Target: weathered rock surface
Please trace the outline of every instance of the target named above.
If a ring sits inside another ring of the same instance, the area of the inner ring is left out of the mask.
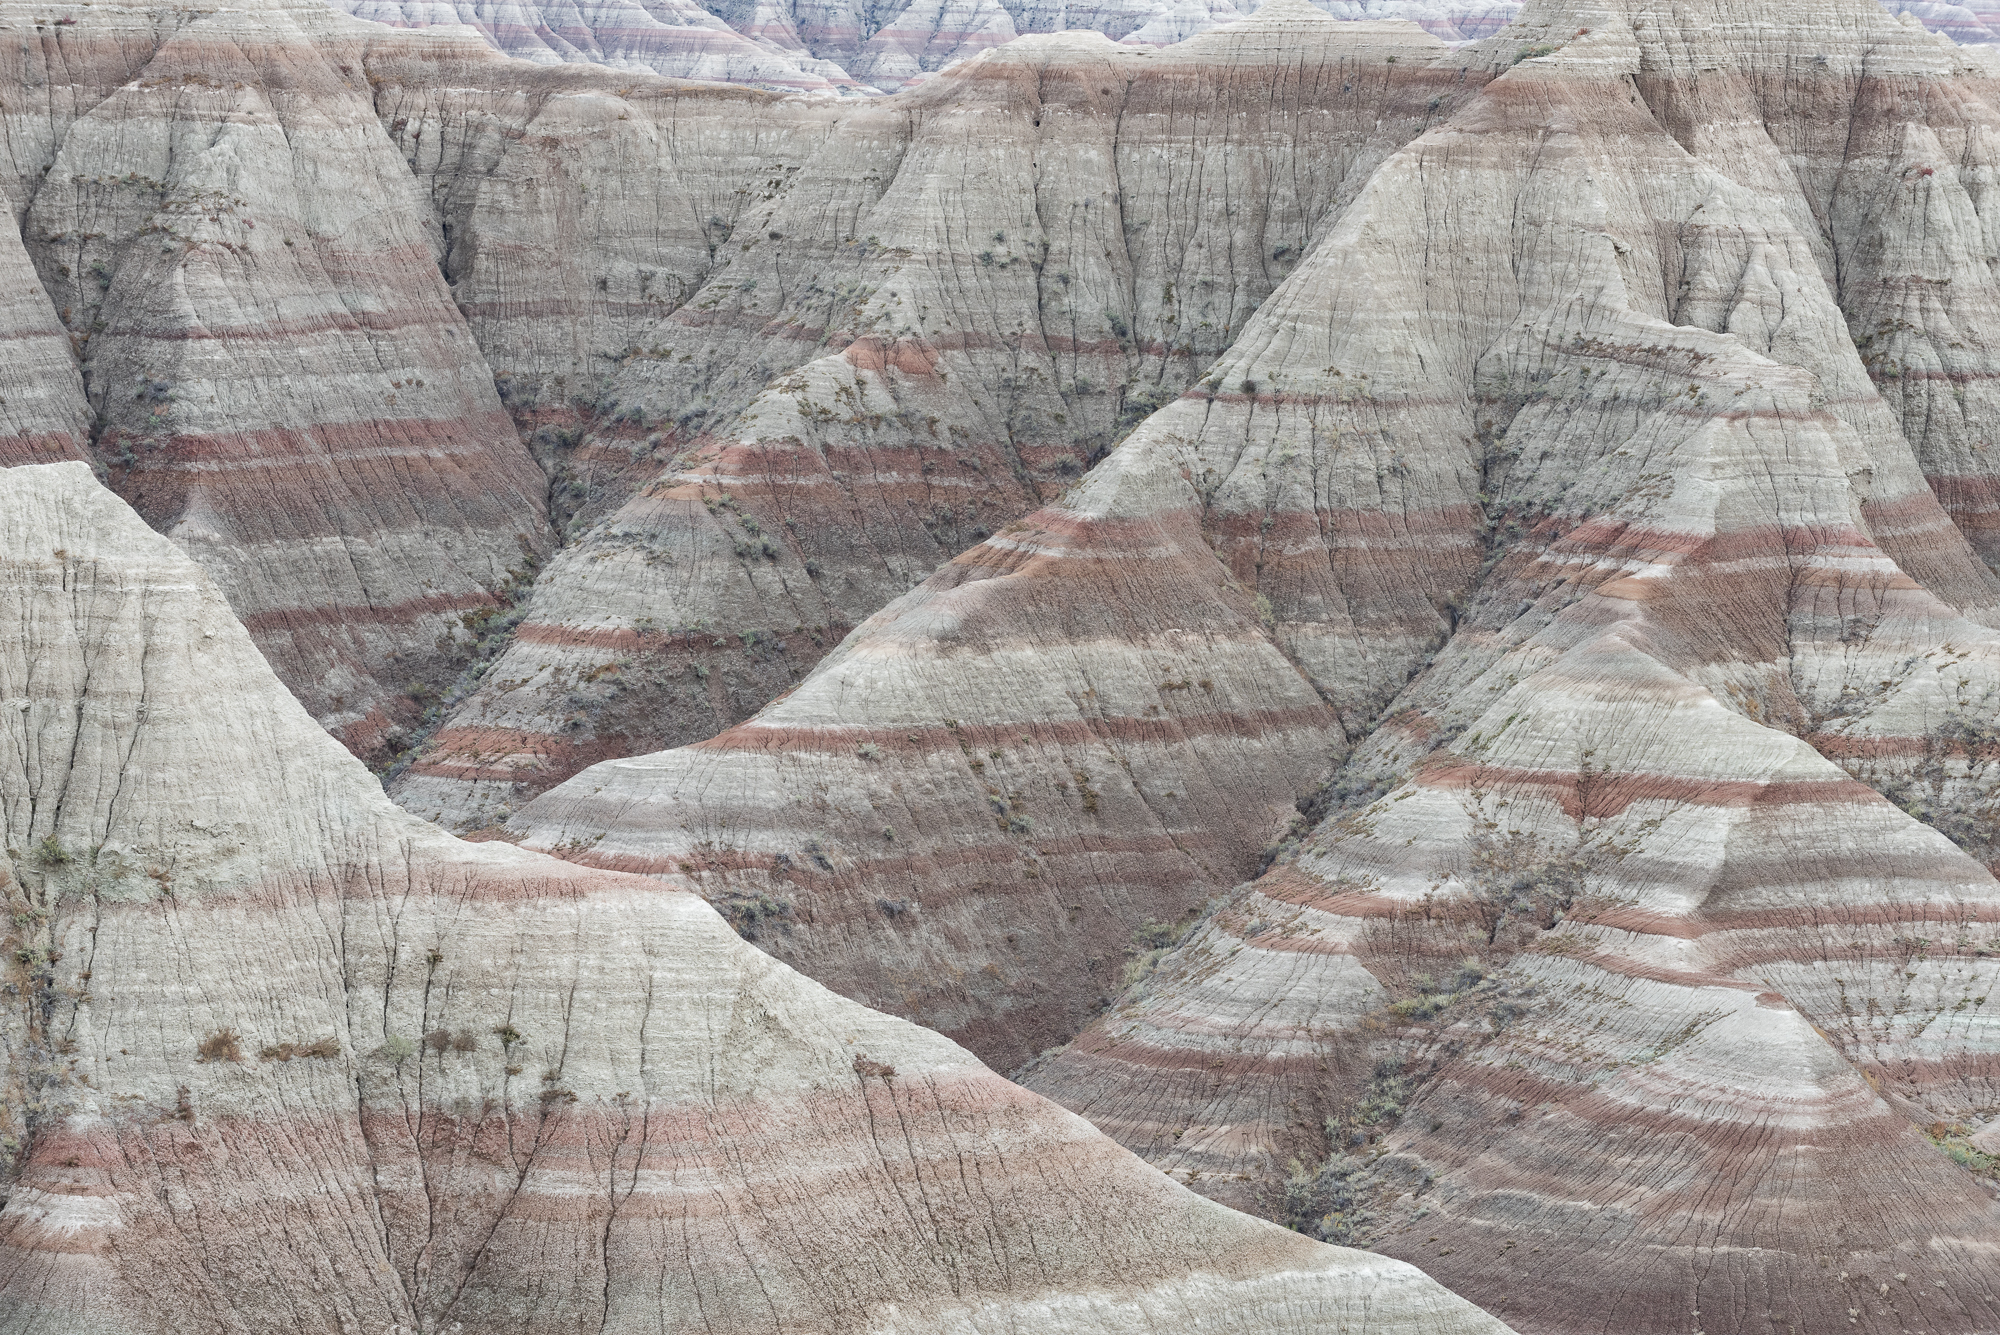
[[[78,439],[86,402],[93,449],[124,496],[204,563],[296,693],[358,752],[376,755],[418,709],[406,692],[455,675],[448,650],[464,615],[489,606],[552,545],[544,513],[546,483],[505,412],[477,346],[438,269],[438,231],[409,171],[375,117],[361,56],[381,31],[307,5],[210,12],[92,7],[52,21],[23,5],[0,14],[9,36],[0,66],[8,131],[0,179],[20,183],[15,212],[47,297],[10,299],[7,311],[50,424],[30,431],[41,440]],[[73,356],[50,335],[49,305],[76,348]]]
[[[1691,15],[1546,6],[1451,66],[1500,76],[1385,161],[1192,391],[1154,414],[1057,504],[1023,518],[863,624],[793,692],[706,744],[586,769],[512,818],[529,843],[606,867],[689,875],[758,943],[855,996],[921,1016],[1008,1062],[1133,974],[1139,987],[1030,1079],[1204,1193],[1415,1259],[1526,1330],[1991,1329],[2000,1229],[1977,1136],[1999,1122],[2000,1027],[1990,1000],[2000,942],[2000,887],[1972,855],[1880,796],[1885,791],[1991,859],[1998,597],[1983,519],[1989,176],[1993,85],[1984,65],[1866,4],[1829,6],[1803,27],[1728,3]],[[1345,763],[1308,811],[1329,812],[1309,841],[1161,956],[1174,922],[1275,832],[1313,755]],[[1189,861],[1149,868],[1148,838]]]
[[[729,233],[730,261],[697,294],[631,337],[607,390],[611,418],[566,464],[579,479],[632,477],[632,450],[657,461],[679,440],[688,446],[669,468],[565,551],[539,583],[514,643],[392,791],[410,809],[458,828],[479,828],[594,760],[698,740],[740,720],[793,682],[850,629],[962,550],[1057,496],[1139,418],[1192,387],[1383,160],[1484,81],[1429,64],[1441,48],[1408,24],[1336,25],[1299,3],[1159,53],[1124,50],[1086,34],[1025,40],[893,101],[849,111],[790,179],[774,167],[769,200]]]
[[[912,0],[899,10],[855,3],[782,5],[721,0],[625,0],[621,3],[476,3],[466,0],[330,0],[338,9],[390,26],[470,25],[495,49],[541,63],[575,61],[821,95],[849,95],[896,91],[1022,35],[1089,30],[1134,46],[1164,46],[1259,13],[1258,0],[1102,0],[1096,3],[1049,3],[1045,0]],[[1522,11],[1520,0],[1309,0],[1336,20],[1409,20],[1447,43],[1476,40],[1496,35]],[[1886,10],[1964,45],[2000,42],[2000,11],[1925,0],[1880,0]]]
[[[1932,42],[1856,6],[1825,17],[1809,40],[1872,75],[1788,89],[1810,119],[1766,114],[1746,141],[1730,90],[1753,98],[1793,36],[1726,9],[1710,20],[1747,33],[1733,56],[1677,71],[1652,13],[1590,14],[1592,32],[1514,68],[1456,119],[1405,149],[1245,335],[1248,344],[1293,292],[1367,289],[1381,304],[1349,326],[1355,348],[1434,350],[1466,335],[1468,295],[1514,280],[1525,298],[1476,348],[1491,563],[1435,662],[1403,691],[1324,796],[1333,810],[1294,856],[1236,895],[1177,950],[1147,956],[1142,984],[1031,1081],[1208,1194],[1413,1259],[1525,1330],[1752,1328],[1985,1331],[2000,1314],[1989,1283],[2000,1242],[1991,1169],[1969,1140],[1998,1117],[2000,887],[1975,859],[1850,776],[1904,796],[1925,781],[1961,843],[1992,807],[1977,728],[1990,729],[1994,643],[1985,578],[1914,477],[1937,433],[1884,422],[1831,306],[1902,275],[1840,207],[1817,207],[1809,138],[1839,132],[1857,144],[1910,134],[1910,107],[1931,97],[1983,118],[1983,83],[1932,57]],[[1344,230],[1429,209],[1446,181],[1479,248]],[[1886,170],[1857,152],[1840,188],[1879,200]],[[1790,165],[1757,190],[1751,154],[1776,149]],[[1576,32],[1581,15],[1544,11],[1545,32]],[[1443,319],[1416,292],[1456,293]]]
[[[992,539],[862,629],[819,674],[752,724],[681,755],[587,770],[515,819],[536,843],[625,868],[663,869],[718,856],[711,895],[792,904],[802,921],[774,949],[809,953],[805,934],[868,932],[808,967],[887,1006],[880,967],[911,935],[893,906],[923,900],[898,872],[909,850],[880,833],[877,773],[893,795],[908,762],[949,809],[986,812],[1007,855],[981,855],[981,893],[1034,900],[1042,926],[984,920],[993,945],[1057,941],[1066,916],[1096,912],[1102,874],[1044,863],[1058,845],[1023,834],[1067,829],[1095,764],[1064,755],[1037,784],[983,771],[1040,722],[1101,711],[1151,731],[1151,720],[1220,715],[1250,746],[1234,761],[1206,746],[1128,768],[1144,807],[1091,821],[1092,833],[1147,829],[1162,808],[1176,847],[1229,849],[1198,877],[1166,874],[1149,896],[1121,880],[1103,925],[1059,948],[1088,967],[1064,1013],[1102,993],[1126,935],[1149,919],[1172,922],[1275,835],[1307,757],[1337,758],[1450,632],[1495,550],[1493,483],[1508,419],[1548,395],[1559,371],[1585,386],[1634,360],[1633,394],[1678,412],[1657,377],[1692,372],[1753,338],[1757,357],[1715,383],[1730,412],[1787,364],[1808,377],[1777,412],[1822,412],[1840,477],[1866,473],[1860,522],[1936,591],[1983,616],[1997,587],[1930,492],[1907,443],[1871,386],[1820,271],[1820,255],[1860,243],[1849,229],[1819,229],[1790,169],[1757,175],[1732,151],[1717,168],[1694,161],[1629,84],[1636,39],[1595,33],[1559,60],[1514,62],[1532,30],[1473,57],[1512,72],[1453,119],[1394,155],[1193,391],[1154,416],[1060,505]],[[1048,954],[1033,948],[1010,979],[1007,957],[966,956],[967,981],[912,971],[979,1001],[963,1018],[924,990],[903,1003],[970,1039],[978,1013],[1015,991],[1049,1004]],[[1281,649],[1292,676],[1255,652],[1157,670],[1122,623],[1143,606],[1147,624]],[[792,739],[795,722],[839,729],[835,775],[776,769],[767,721]],[[1853,7],[1841,17],[1906,52],[1920,78],[1959,78],[1932,39]],[[957,795],[938,789],[924,732],[951,720],[989,723],[992,735],[965,741]],[[917,628],[927,644],[918,689],[870,664],[886,695],[862,698],[852,683],[878,634],[900,660]],[[1089,680],[995,689],[1018,652],[1041,672],[1089,644]],[[1170,554],[1112,595],[1076,559],[1138,551]],[[1548,463],[1512,502],[1521,514],[1550,512],[1576,480],[1566,461]],[[1619,380],[1606,416],[1562,422],[1580,437],[1632,429]],[[1021,1035],[973,1038],[1007,1060],[1058,1027],[1024,1015]],[[1673,108],[1681,127],[1739,111],[1727,92]],[[1593,486],[1563,502],[1585,514],[1614,508],[1620,493]],[[1330,713],[1271,712],[1302,681]],[[1209,624],[1200,608],[1237,588],[1234,618]],[[928,805],[910,807],[922,839],[949,827]],[[1263,747],[1294,759],[1248,774]],[[951,615],[934,619],[927,603],[948,595]],[[1452,317],[1427,314],[1448,291]],[[1732,331],[1712,350],[1700,330]],[[812,864],[839,883],[818,889]]]
[[[1278,1],[1168,49],[1070,31],[983,52],[891,99],[804,97],[656,79],[635,36],[627,72],[503,60],[463,28],[398,34],[320,9],[42,17],[4,107],[21,255],[0,243],[1,458],[93,458],[218,580],[298,695],[365,752],[485,633],[524,620],[393,791],[409,809],[506,838],[467,846],[392,810],[270,690],[240,636],[212,669],[173,608],[221,606],[178,575],[120,594],[91,526],[173,561],[74,466],[0,474],[66,520],[3,581],[33,644],[76,641],[71,657],[21,658],[17,993],[8,1097],[35,1149],[9,1215],[33,1322],[157,1268],[184,1311],[276,1312],[277,1274],[375,1275],[354,1319],[490,1326],[756,1300],[718,1239],[747,1228],[782,1279],[766,1310],[803,1329],[1166,1326],[1237,1308],[1245,1329],[1329,1319],[1285,1279],[1277,1318],[1241,1295],[1328,1255],[1190,1202],[952,1047],[852,1003],[935,1026],[1024,1078],[1206,1196],[1413,1260],[1526,1330],[1994,1330],[2000,971],[2000,471],[1993,454],[2000,90],[1991,59],[1855,0],[1785,14],[1749,1],[1533,5],[1499,35],[1452,50],[1407,23],[1342,24]],[[906,83],[1029,14],[971,7],[838,37]],[[1062,1144],[1064,1196],[993,1208],[943,1166],[966,1143],[997,1180],[1025,1144]],[[722,17],[792,71],[854,15],[761,10]],[[1049,1219],[1133,1199],[1031,1284],[1014,1264]],[[1217,10],[1092,10],[1095,27],[1194,31]],[[302,1257],[181,1264],[213,1235]],[[751,942],[848,997],[838,1002],[724,935],[691,887]],[[802,1212],[865,1196],[834,1248]],[[512,613],[496,613],[559,534],[574,539]],[[887,1282],[824,1266],[893,1250]],[[915,1147],[901,1160],[874,1139],[892,1110]],[[133,686],[201,677],[203,704]],[[975,1227],[1006,1234],[966,1280]]]
[[[9,1172],[0,1223],[0,1330],[47,1335],[204,1329],[748,1330],[853,1331],[1143,1330],[1501,1332],[1504,1328],[1400,1262],[1322,1246],[1200,1199],[1150,1171],[1071,1115],[998,1079],[948,1040],[842,1000],[740,942],[699,899],[652,880],[582,870],[500,844],[466,845],[400,811],[284,691],[203,573],[74,463],[0,472],[0,601],[17,633],[0,646],[0,784],[11,922],[5,1020]]]
[[[497,51],[541,64],[579,62],[682,78],[741,84],[776,90],[823,94],[859,93],[863,88],[834,62],[815,58],[802,44],[754,40],[691,0],[602,0],[598,3],[557,5],[479,3],[473,0],[353,0],[336,6],[357,17],[396,27],[471,26]]]
[[[69,341],[25,251],[11,212],[0,226],[0,334],[8,353],[0,377],[0,467],[87,457],[89,413]]]
[[[853,95],[896,91],[1024,35],[1093,31],[1137,48],[1165,46],[1237,21],[1260,10],[1255,0],[1101,0],[1095,3],[1051,3],[1046,0],[913,0],[900,8],[854,3],[776,4],[715,0],[637,0],[579,5],[524,2],[505,5],[458,0],[332,0],[336,7],[361,18],[402,28],[464,23],[498,50],[539,63],[570,61],[821,95]],[[1463,41],[1496,33],[1520,10],[1516,0],[1313,0],[1319,9],[1342,20],[1407,20],[1444,41]],[[1967,16],[1938,20],[1953,35],[1982,32],[1978,21]]]

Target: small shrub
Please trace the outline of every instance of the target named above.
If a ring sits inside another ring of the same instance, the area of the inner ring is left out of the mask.
[[[1308,1170],[1295,1163],[1285,1186],[1284,1221],[1288,1227],[1319,1240],[1342,1245],[1355,1245],[1364,1242],[1373,1217],[1362,1189],[1362,1176],[1367,1164],[1362,1160],[1336,1151],[1315,1170]]]
[[[852,1061],[852,1070],[864,1080],[870,1077],[880,1078],[886,1080],[894,1077],[896,1073],[894,1066],[872,1060],[857,1052]]]
[[[1094,814],[1098,811],[1099,793],[1090,786],[1090,778],[1086,771],[1079,769],[1072,772],[1082,803],[1083,812]]]
[[[296,1059],[333,1059],[339,1057],[341,1049],[337,1038],[330,1035],[305,1043],[293,1043],[289,1042],[263,1047],[259,1053],[260,1060],[286,1062]]]
[[[1952,1160],[1982,1178],[2000,1180],[2000,1156],[1983,1152],[1971,1145],[1969,1128],[1962,1124],[1937,1122],[1930,1125],[1926,1130],[1927,1137]]]
[[[417,1045],[409,1038],[398,1035],[389,1035],[379,1050],[379,1054],[394,1064],[399,1064],[417,1052]]]
[[[769,927],[776,926],[781,933],[789,935],[794,906],[788,901],[761,894],[752,895],[732,893],[709,902],[720,913],[741,938],[747,941],[757,941]]]
[[[239,1037],[232,1028],[225,1027],[212,1033],[202,1040],[197,1048],[197,1061],[204,1064],[222,1061],[240,1063],[244,1060]]]
[[[882,753],[880,746],[872,741],[859,745],[856,749],[856,755],[865,762],[876,762],[880,760]]]
[[[1160,963],[1178,943],[1188,935],[1192,928],[1192,922],[1185,919],[1177,925],[1148,920],[1135,929],[1126,952],[1127,957],[1122,973],[1122,987],[1129,992],[1148,980]],[[1075,909],[1073,905],[1071,921],[1075,921]]]

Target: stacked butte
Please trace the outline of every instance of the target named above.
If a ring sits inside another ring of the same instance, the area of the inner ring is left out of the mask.
[[[1505,1329],[1403,1263],[1324,1246],[1201,1199],[1144,1166],[1073,1116],[1000,1080],[947,1040],[836,997],[739,941],[698,898],[640,878],[582,870],[501,844],[465,845],[401,812],[285,692],[199,568],[72,462],[0,473],[0,604],[17,633],[0,646],[0,789],[8,902],[4,1210],[0,1210],[0,1331],[52,1335],[203,1330],[1003,1331],[1501,1332]]]
[[[809,149],[797,105],[766,107],[760,133],[736,132],[739,152],[805,159],[796,172],[773,165],[700,290],[642,325],[590,325],[590,346],[620,348],[594,433],[561,462],[577,491],[624,499],[646,459],[659,474],[621,506],[586,499],[581,537],[540,579],[514,641],[391,791],[407,808],[461,830],[483,827],[591,762],[712,737],[790,686],[854,626],[963,550],[1059,495],[1146,414],[1192,387],[1387,157],[1455,107],[1489,76],[1434,63],[1444,48],[1409,24],[1335,24],[1300,0],[1282,0],[1245,22],[1158,53],[1121,48],[1088,33],[1025,39],[888,102],[850,109]],[[523,300],[534,277],[569,265],[554,237],[608,233],[655,214],[596,141],[625,131],[607,112],[591,124],[542,117],[529,144],[560,134],[561,153],[511,152],[506,188],[446,153],[432,172],[484,183],[482,201],[450,217],[468,309],[515,402],[554,396],[550,322],[488,317],[489,293],[506,292],[524,314],[576,316],[576,308]],[[415,90],[464,87],[465,78],[425,79],[377,60],[401,94],[392,111],[412,149],[458,136],[463,98]],[[585,216],[522,249],[548,185],[587,152]],[[701,125],[682,142],[714,143],[722,127]]]
[[[1996,254],[1983,218],[2000,120],[1985,67],[1859,0],[1779,20],[1758,6],[1540,8],[1500,39],[1446,58],[1485,90],[1388,159],[1194,390],[1152,417],[1062,501],[1001,532],[865,623],[792,694],[705,745],[587,769],[514,818],[531,843],[606,866],[688,874],[771,949],[846,992],[918,1015],[1009,1061],[1119,982],[1119,930],[1152,944],[1269,838],[1302,776],[1344,762],[1305,809],[1324,818],[1300,850],[1229,900],[1033,1081],[1205,1192],[1414,1259],[1527,1330],[1988,1330],[2000,1321],[2000,1218],[1975,1176],[2000,1106],[2000,885],[1957,845],[1882,798],[1886,791],[1991,857],[2000,672],[1989,514]]]

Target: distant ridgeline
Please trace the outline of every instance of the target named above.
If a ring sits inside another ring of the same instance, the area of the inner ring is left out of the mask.
[[[336,7],[359,17],[403,28],[463,22],[477,29],[493,46],[509,55],[542,63],[585,62],[676,77],[737,83],[763,88],[843,96],[894,92],[953,63],[1027,34],[1086,29],[1137,47],[1167,45],[1257,12],[1261,0],[913,0],[877,5],[860,0],[833,0],[790,6],[734,0],[614,0],[587,6],[541,0],[496,4],[473,0],[328,0]],[[1474,40],[1494,35],[1521,11],[1519,0],[1313,0],[1317,7],[1341,20],[1408,19],[1447,43]],[[1883,0],[1885,8],[1963,43],[2000,42],[2000,4],[1962,5]]]

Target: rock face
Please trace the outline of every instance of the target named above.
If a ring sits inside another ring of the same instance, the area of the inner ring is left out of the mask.
[[[727,0],[626,0],[622,3],[501,5],[459,0],[330,0],[338,9],[393,27],[468,24],[500,52],[541,63],[580,62],[819,95],[847,96],[897,91],[1023,35],[1090,30],[1132,46],[1165,46],[1261,12],[1257,0],[1115,0],[1105,3],[1049,3],[1045,0],[912,0],[900,9],[853,3],[788,6]],[[1409,20],[1444,42],[1463,42],[1494,36],[1522,11],[1520,0],[1309,0],[1336,20]],[[1922,0],[1880,0],[1885,10],[1966,45],[2000,42],[2000,11]]]
[[[839,96],[894,92],[1024,35],[1093,31],[1134,47],[1167,46],[1260,12],[1255,0],[1117,0],[1077,4],[1044,0],[913,0],[899,8],[847,2],[788,5],[721,0],[628,0],[624,3],[494,5],[462,0],[332,0],[352,15],[396,27],[468,24],[498,51],[540,63],[581,62],[786,91]],[[1317,8],[1340,20],[1409,20],[1445,42],[1488,36],[1514,18],[1519,0],[1330,0]],[[1984,30],[1968,15],[1939,22],[1961,40],[1991,40],[1963,35]]]
[[[1986,450],[1995,87],[1984,61],[1864,3],[1824,5],[1806,25],[1726,2],[1693,12],[1539,5],[1499,38],[1438,58],[1469,90],[1449,114],[1385,158],[1223,353],[1057,502],[1003,529],[862,624],[791,693],[707,743],[587,768],[511,818],[526,843],[604,867],[689,876],[757,943],[860,999],[921,1016],[1003,1063],[1020,1060],[1099,995],[1123,1000],[1026,1078],[1206,1194],[1422,1263],[1523,1330],[1992,1329],[2000,1235],[1989,1180],[2000,946],[1993,740],[2000,704]],[[1280,833],[1299,812],[1271,870],[1200,914],[1200,903]],[[1317,791],[1296,786],[1317,760],[1336,771]]]
[[[1441,609],[1458,585],[1411,564],[1422,545],[1467,576],[1478,562],[1471,476],[1447,462],[1458,497],[1321,538],[1308,501],[1272,490],[1265,462],[1199,448],[1199,417],[1240,411],[1249,374],[1209,375],[1151,447],[1124,446],[1035,519],[1008,524],[867,625],[816,676],[748,725],[681,754],[586,772],[518,818],[537,844],[633,870],[703,869],[705,893],[748,914],[801,915],[766,931],[774,947],[858,995],[924,1015],[1007,1066],[1061,1040],[1116,987],[1124,949],[1142,922],[1178,920],[1251,870],[1346,733],[1380,707],[1444,626]],[[1339,78],[1301,74],[1334,98],[1334,114],[1298,108],[1339,150],[1310,208],[1300,208],[1286,157],[1271,164],[1269,204],[1220,188],[1183,221],[1177,181],[1231,170],[1206,153],[1185,167],[1141,138],[1131,160],[1152,168],[1114,181],[1128,221],[1158,228],[1160,240],[1106,267],[1088,204],[1035,200],[978,267],[987,312],[905,264],[874,297],[889,318],[924,321],[896,342],[862,341],[805,368],[746,412],[723,477],[638,497],[543,584],[536,607],[579,586],[586,612],[622,590],[632,614],[700,578],[699,550],[640,540],[648,513],[688,522],[709,551],[801,517],[768,578],[778,588],[889,593],[851,551],[824,472],[910,479],[878,527],[924,533],[915,486],[934,494],[978,443],[971,411],[936,435],[898,396],[972,409],[1030,355],[1051,371],[1018,396],[1021,438],[1089,412],[1105,433],[1111,408],[1074,388],[1116,357],[1151,359],[1146,388],[1192,382],[1260,293],[1226,301],[1229,254],[1291,253],[1267,232],[1240,245],[1218,243],[1248,222],[1337,213],[1366,171],[1479,80],[1451,67],[1402,74],[1420,34],[1268,15],[1161,55],[1118,57],[1159,75],[1133,79],[1121,125],[1142,135],[1147,97],[1168,101],[1158,120],[1185,127],[1179,97],[1257,69],[1237,48],[1255,41],[1290,68],[1316,43]],[[465,729],[398,786],[398,797],[428,815],[436,779],[506,781],[519,733]],[[1356,624],[1281,640],[1295,661],[1273,651],[1260,622],[1290,617],[1245,585],[1280,587],[1279,566],[1297,571],[1295,596],[1316,606],[1333,595],[1371,635],[1375,664],[1362,666]],[[493,707],[548,717],[558,668],[532,656],[586,640],[541,633],[532,631],[491,674]],[[1085,124],[1072,129],[1053,95],[1020,113],[1058,135],[1036,161],[1062,163],[1057,144],[1087,149],[1095,70],[1080,56],[1028,67],[1043,91],[1083,83]],[[814,379],[844,376],[862,393],[841,414],[813,412]],[[1010,98],[1016,75],[995,55],[966,70]],[[1083,320],[1122,291],[1139,294],[1129,320],[1108,308],[1109,330]],[[1328,589],[1334,549],[1357,566],[1349,592]],[[683,619],[702,635],[740,632],[743,619]],[[1279,516],[1317,546],[1285,554]],[[926,254],[920,236],[881,237],[898,254]],[[864,448],[804,450],[821,417],[824,439]],[[770,477],[762,521],[742,499]],[[1055,954],[1086,967],[1052,979],[1045,963]],[[630,371],[639,378],[680,362],[660,356]],[[960,96],[947,79],[913,96]],[[1230,548],[1232,569],[1217,565],[1211,543]],[[1241,114],[1215,118],[1238,135]]]
[[[1864,311],[1876,290],[1920,288],[1909,252],[1885,257],[1870,223],[1907,190],[1963,191],[1982,166],[1939,185],[1891,155],[1849,151],[1844,204],[1813,203],[1833,174],[1811,144],[1834,120],[1850,145],[1908,142],[1920,101],[1986,124],[1988,85],[1936,57],[1929,39],[1853,7],[1814,31],[1828,82],[1787,83],[1799,120],[1770,113],[1746,141],[1734,111],[1777,86],[1789,38],[1738,12],[1713,17],[1749,34],[1715,70],[1676,69],[1654,14],[1592,12],[1590,33],[1513,68],[1457,119],[1408,147],[1245,335],[1249,344],[1292,293],[1369,290],[1383,314],[1356,314],[1351,347],[1439,349],[1467,336],[1465,302],[1438,320],[1413,294],[1490,291],[1507,275],[1523,289],[1480,337],[1472,428],[1485,443],[1489,565],[1437,660],[1404,690],[1322,796],[1330,811],[1294,855],[1236,895],[1033,1081],[1202,1191],[1433,1266],[1448,1283],[1526,1330],[1742,1328],[1987,1330],[2000,1315],[1989,1289],[2000,1232],[1973,1132],[1994,1117],[2000,892],[1985,866],[1859,781],[1862,777],[1986,857],[1994,646],[1988,585],[1915,477],[1950,428],[1884,419],[1855,362],[1881,374],[1865,315],[1840,321],[1831,294]],[[1365,232],[1374,220],[1425,212],[1446,188],[1492,251]],[[1584,16],[1550,9],[1518,41],[1576,33]],[[1897,334],[1922,349],[1939,336],[1936,313]],[[1395,365],[1362,360],[1372,385],[1397,386]],[[1759,178],[1753,152],[1797,164]]]
[[[17,634],[0,647],[9,981],[5,1020],[9,1170],[0,1222],[0,1330],[48,1335],[205,1329],[749,1330],[854,1331],[1142,1330],[1496,1332],[1504,1329],[1405,1264],[1321,1245],[1214,1205],[1154,1174],[1073,1116],[998,1079],[948,1040],[838,998],[742,943],[698,898],[651,880],[581,870],[501,844],[465,845],[401,812],[281,688],[219,594],[189,559],[73,463],[0,473],[0,599]]]
[[[1407,24],[1336,25],[1300,3],[1158,53],[1131,51],[1085,35],[1026,39],[891,102],[849,111],[790,176],[773,168],[769,200],[729,232],[730,260],[691,298],[626,336],[593,437],[565,463],[578,480],[631,477],[633,454],[671,465],[592,528],[542,577],[511,647],[392,790],[409,809],[459,828],[479,828],[593,761],[711,737],[789,686],[854,626],[964,549],[1059,495],[1141,418],[1194,385],[1383,160],[1475,90],[1485,77],[1430,65],[1440,46]],[[491,236],[498,214],[487,214],[453,233]]]
[[[446,3],[441,0],[351,0],[338,6],[354,16],[397,27],[469,25],[494,48],[510,56],[543,64],[574,62],[603,65],[622,70],[825,95],[852,94],[864,91],[836,62],[816,58],[792,33],[790,43],[760,31],[747,35],[691,0],[645,0],[577,5]]]
[[[1102,9],[939,71],[946,53],[1082,11],[765,11],[646,19],[800,76],[922,83],[892,98],[808,97],[655,78],[656,29],[477,11],[489,35],[534,29],[632,66],[507,61],[463,28],[398,33],[323,9],[7,11],[7,187],[18,230],[0,237],[0,462],[0,510],[19,643],[0,643],[12,924],[6,1134],[26,1156],[5,1214],[0,1324],[118,1331],[204,1322],[526,1330],[650,1322],[815,1329],[1273,1328],[1472,1321],[1413,1275],[1240,1221],[1223,1204],[1415,1262],[1526,1331],[1994,1330],[2000,1061],[2000,465],[1994,461],[2000,88],[1992,60],[1865,1],[1534,4],[1498,34],[1453,49],[1408,22],[1334,23],[1297,0],[1154,50],[1137,34],[1199,30],[1216,10]],[[391,781],[400,812],[279,693],[219,596],[312,714],[371,759],[406,740],[420,703],[465,666],[433,742]],[[989,1071],[952,1040],[1084,1116],[1208,1204]],[[157,533],[89,480],[94,464]],[[462,845],[409,813],[489,836]]]
[[[0,331],[10,352],[0,378],[0,467],[87,457],[89,418],[81,383],[67,337],[25,251],[10,213],[0,234]]]
[[[461,617],[492,605],[552,544],[544,514],[546,484],[496,396],[490,373],[438,270],[438,233],[406,167],[372,112],[367,79],[358,68],[368,28],[315,9],[153,14],[109,8],[45,24],[18,7],[5,16],[8,130],[0,179],[21,183],[13,198],[46,297],[28,293],[15,238],[6,314],[35,388],[19,403],[9,394],[9,430],[39,442],[27,456],[76,453],[84,428],[114,484],[158,529],[172,533],[218,580],[262,648],[316,715],[361,754],[382,754],[387,734],[417,712],[407,691],[448,678]],[[45,420],[14,428],[16,408]]]
[[[2000,41],[2000,14],[1990,9],[1942,3],[1929,3],[1922,0],[1912,4],[1907,0],[1885,0],[1885,8],[1894,14],[1915,19],[1930,31],[1942,33],[1962,44],[1985,44]]]

